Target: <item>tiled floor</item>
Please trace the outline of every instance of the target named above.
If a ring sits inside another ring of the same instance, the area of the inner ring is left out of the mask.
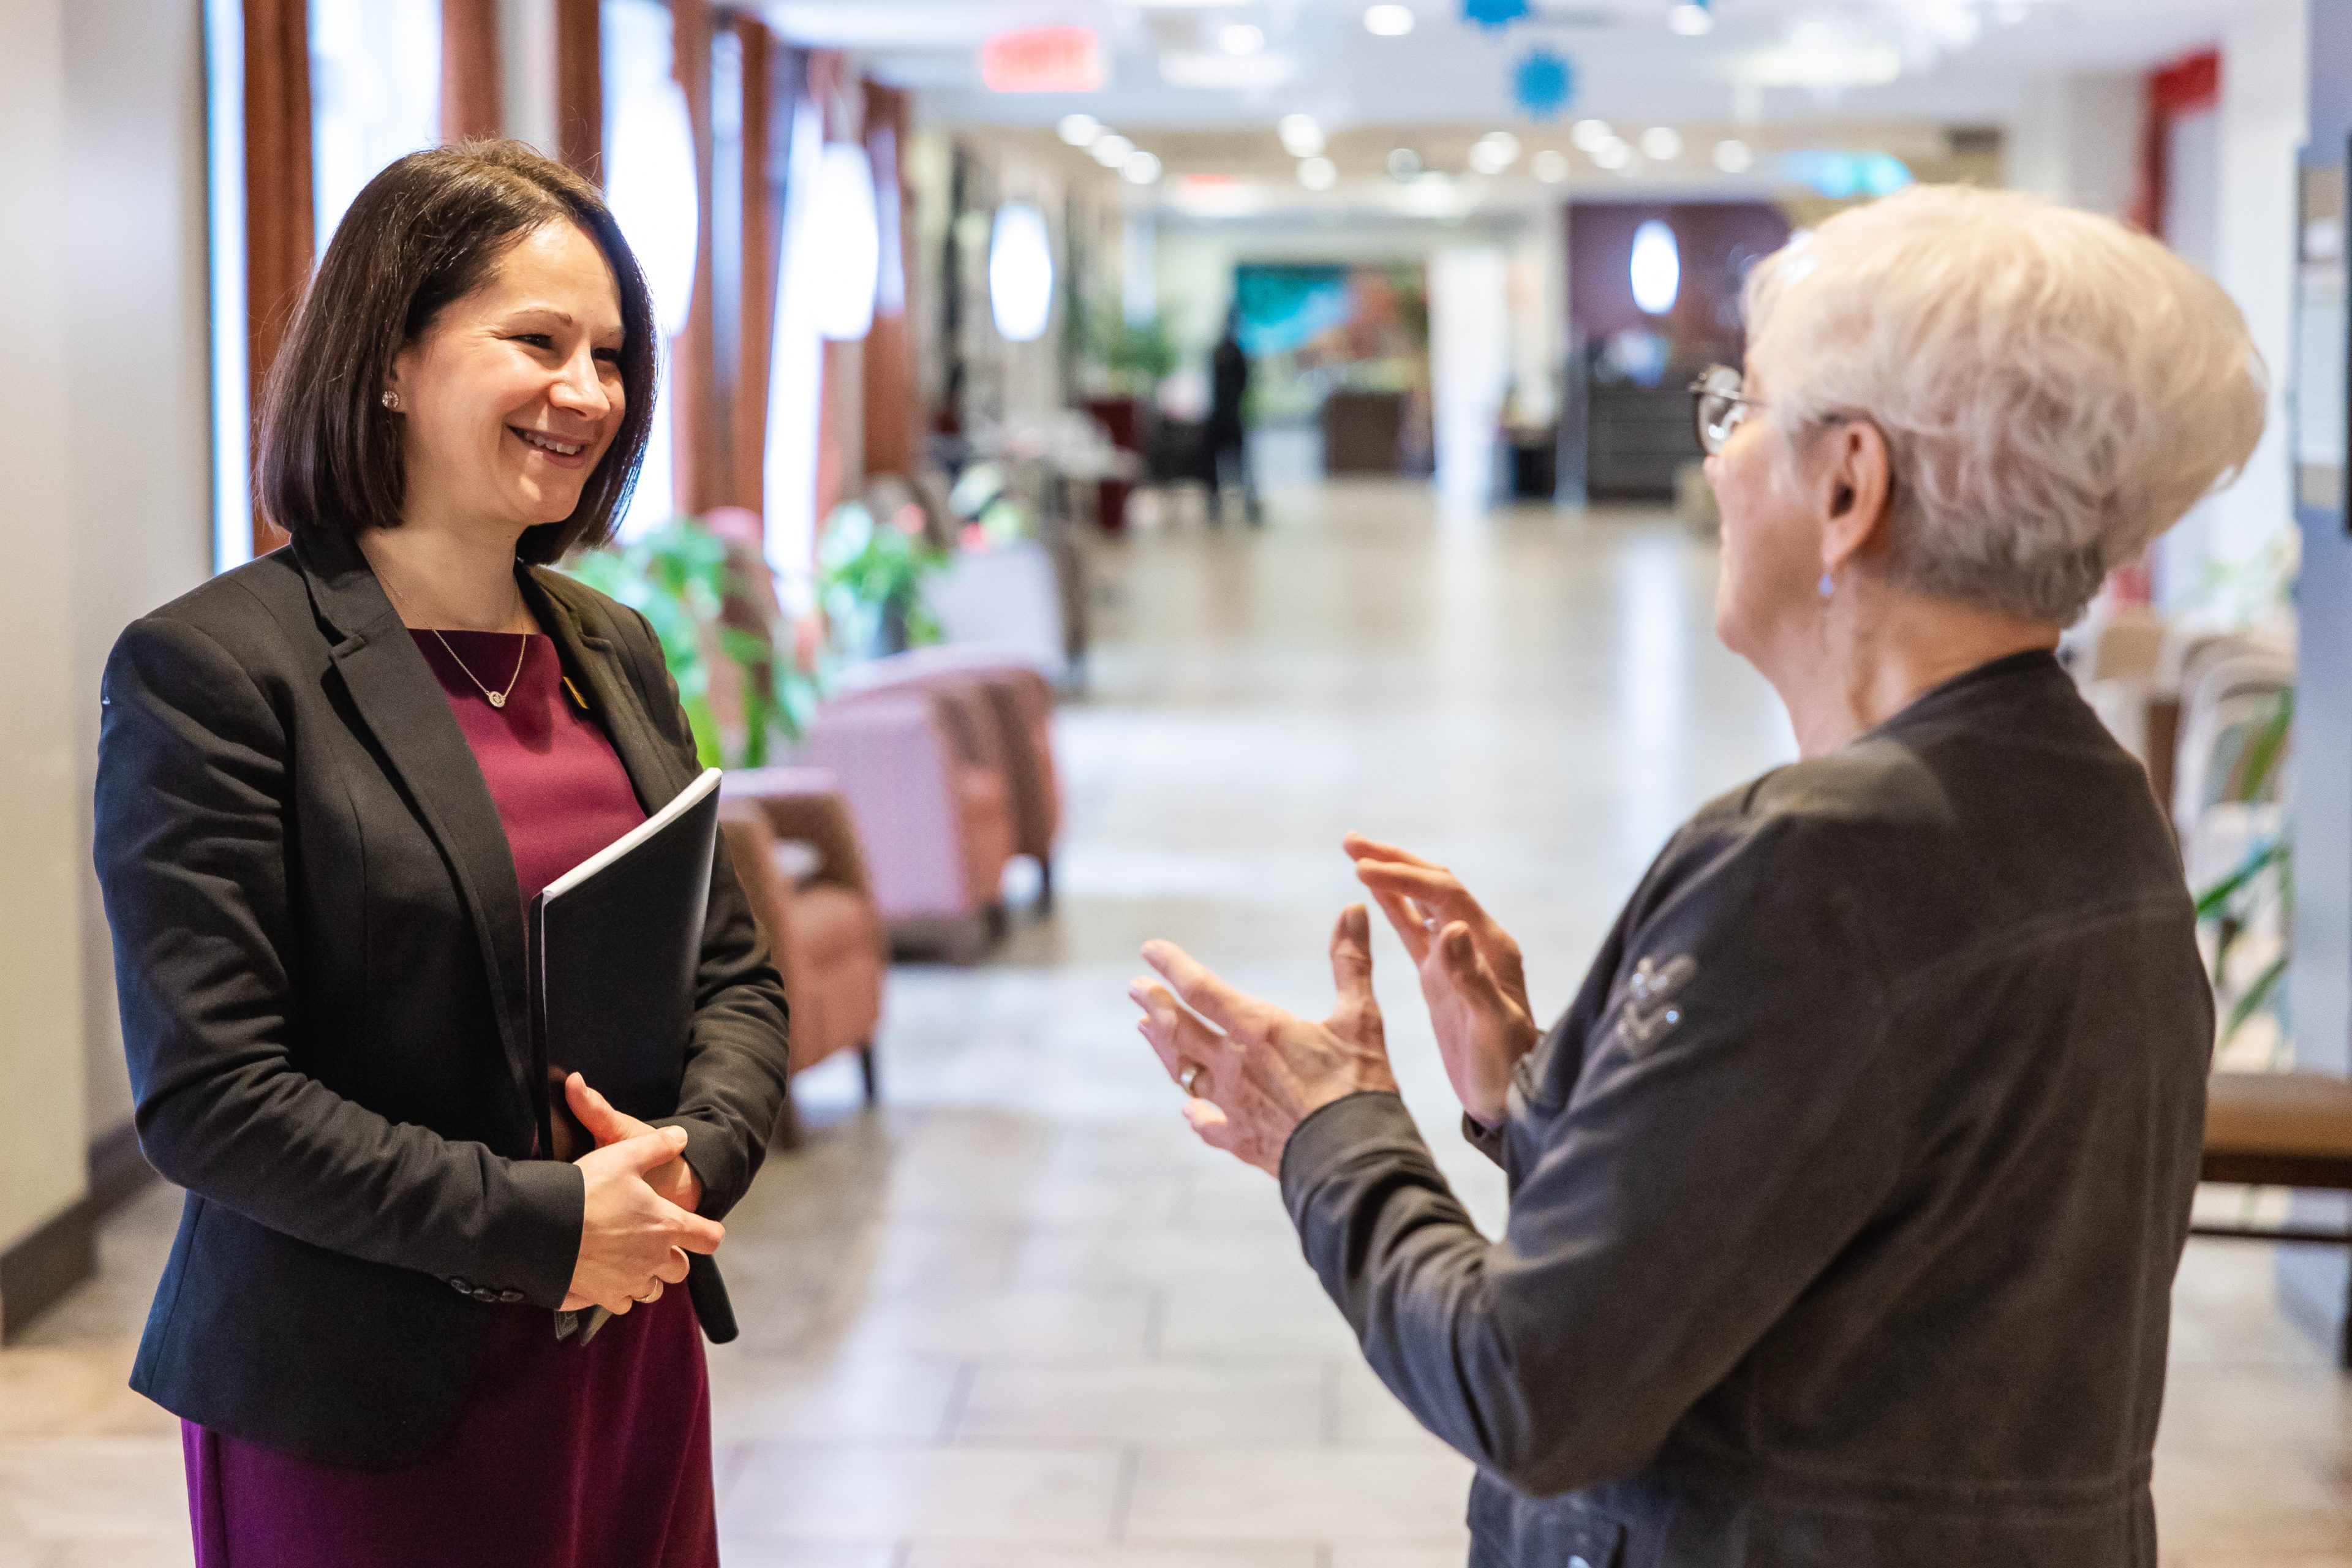
[[[1122,999],[1144,937],[1173,936],[1241,983],[1305,1009],[1328,1000],[1322,939],[1353,887],[1337,841],[1358,826],[1449,859],[1524,941],[1539,1005],[1562,1005],[1616,905],[1669,827],[1696,802],[1787,753],[1787,731],[1761,683],[1710,640],[1711,552],[1660,521],[1623,516],[1443,516],[1418,489],[1361,485],[1277,496],[1268,534],[1179,528],[1110,552],[1091,698],[1062,716],[1068,824],[1057,910],[980,968],[898,970],[884,1042],[886,1112],[859,1114],[845,1068],[819,1069],[803,1085],[816,1131],[803,1152],[774,1160],[731,1225],[726,1257],[746,1336],[710,1355],[727,1561],[737,1568],[1459,1568],[1466,1466],[1420,1432],[1371,1378],[1299,1258],[1269,1182],[1193,1144]],[[2198,1243],[2183,1270],[2158,1486],[2168,1563],[2197,1568],[2352,1568],[2352,1403],[2324,1355],[2275,1315],[2267,1249]],[[105,1274],[0,1360],[0,1568],[142,1568],[188,1560],[174,1426],[121,1386],[173,1212],[158,1191],[110,1227]],[[1411,975],[1383,935],[1379,982],[1409,1097],[1484,1221],[1500,1216],[1499,1176],[1457,1141]]]

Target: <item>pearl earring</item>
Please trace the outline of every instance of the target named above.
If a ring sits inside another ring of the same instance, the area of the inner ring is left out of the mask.
[[[1831,572],[1825,570],[1818,583],[1818,590],[1820,596],[1825,599],[1831,598],[1834,592],[1834,583]]]
[[[382,405],[385,409],[396,411],[400,406],[400,400],[397,393],[388,387],[381,395]]]

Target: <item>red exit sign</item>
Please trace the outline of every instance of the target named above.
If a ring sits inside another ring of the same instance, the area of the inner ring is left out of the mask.
[[[1003,92],[1085,92],[1097,90],[1103,84],[1100,46],[1095,30],[1081,26],[1025,29],[997,34],[984,41],[980,54],[982,82],[992,90]]]

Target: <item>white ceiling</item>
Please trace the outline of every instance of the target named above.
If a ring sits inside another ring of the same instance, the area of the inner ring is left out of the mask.
[[[855,50],[876,77],[920,89],[922,118],[933,123],[1043,124],[1077,110],[1130,127],[1263,126],[1283,112],[1307,111],[1330,129],[1402,123],[1499,123],[1515,119],[1508,80],[1515,62],[1538,45],[1568,56],[1580,79],[1570,113],[1650,120],[1917,119],[1990,125],[2011,119],[2033,79],[2064,72],[2144,68],[2217,40],[2231,0],[1713,0],[1717,25],[1706,37],[1680,37],[1667,26],[1673,0],[1535,0],[1530,18],[1491,32],[1461,20],[1461,0],[1408,0],[1418,24],[1405,37],[1374,37],[1360,24],[1365,0],[763,0],[765,12],[793,42]],[[982,40],[1000,29],[1072,24],[1090,25],[1101,36],[1108,81],[1095,94],[995,94],[980,86],[976,57]],[[1262,54],[1238,61],[1217,48],[1218,29],[1234,21],[1253,23],[1266,38]],[[1894,79],[1830,89],[1784,84],[1791,79],[1894,74]],[[1220,86],[1178,85],[1176,81],[1220,72],[1257,80]]]

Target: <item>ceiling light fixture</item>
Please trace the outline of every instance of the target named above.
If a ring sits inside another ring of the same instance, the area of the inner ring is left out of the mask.
[[[1233,23],[1221,27],[1218,36],[1220,47],[1227,54],[1237,57],[1252,56],[1260,53],[1265,46],[1265,34],[1258,26],[1246,23]]]
[[[1507,132],[1497,131],[1483,136],[1472,146],[1468,157],[1470,167],[1477,174],[1491,175],[1499,174],[1516,162],[1520,151],[1520,144],[1517,137]]]
[[[1632,151],[1626,143],[1613,138],[1591,151],[1591,155],[1597,165],[1605,170],[1615,171],[1625,169],[1631,161]]]
[[[1286,150],[1296,157],[1311,157],[1322,152],[1326,145],[1325,133],[1313,117],[1304,113],[1293,113],[1284,116],[1277,123],[1277,133]]]
[[[1400,181],[1410,181],[1421,174],[1423,164],[1419,153],[1409,148],[1400,147],[1391,151],[1386,160],[1386,166],[1391,177]]]
[[[1388,3],[1370,5],[1363,14],[1363,23],[1367,30],[1375,36],[1386,37],[1396,37],[1409,35],[1414,28],[1416,18],[1410,6],[1402,4]]]
[[[1057,135],[1066,144],[1080,148],[1089,146],[1102,132],[1103,127],[1094,117],[1082,113],[1074,113],[1063,116],[1056,125]]]
[[[1641,135],[1640,147],[1644,156],[1655,162],[1670,162],[1679,157],[1683,148],[1683,138],[1673,127],[1659,126],[1648,129]]]
[[[1574,145],[1580,150],[1591,153],[1614,140],[1614,133],[1607,121],[1599,119],[1588,118],[1576,122],[1570,132],[1570,138]]]
[[[1699,37],[1710,32],[1714,25],[1714,16],[1707,5],[1696,3],[1685,3],[1675,5],[1668,15],[1668,25],[1675,33],[1686,37]]]
[[[1156,183],[1162,174],[1161,161],[1154,154],[1147,151],[1139,150],[1129,154],[1120,166],[1120,173],[1128,182],[1139,185],[1149,185]]]
[[[1118,167],[1135,149],[1130,140],[1115,132],[1104,133],[1097,139],[1089,150],[1097,163],[1107,167]]]
[[[1717,169],[1727,174],[1743,174],[1752,167],[1755,160],[1751,148],[1744,142],[1735,139],[1728,139],[1717,143],[1713,151],[1712,161]]]
[[[1319,192],[1330,190],[1337,182],[1337,171],[1335,163],[1328,156],[1309,156],[1299,163],[1297,173],[1300,184],[1308,190]]]
[[[1544,149],[1535,153],[1530,159],[1529,171],[1538,181],[1547,184],[1558,184],[1567,179],[1570,170],[1570,161],[1566,155],[1555,149]]]

